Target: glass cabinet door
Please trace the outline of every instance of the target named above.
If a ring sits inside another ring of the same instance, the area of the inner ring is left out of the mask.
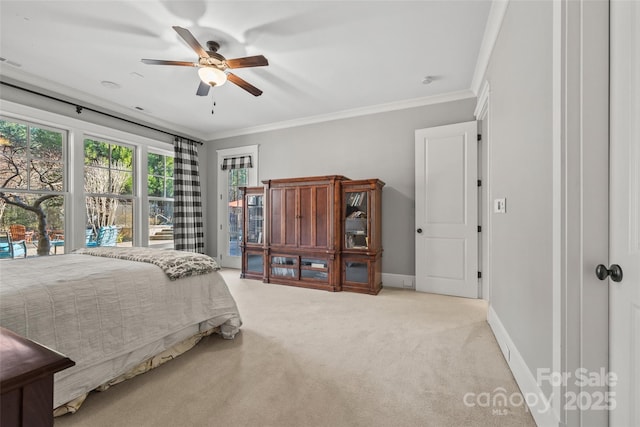
[[[344,228],[345,238],[344,247],[347,249],[367,249],[369,245],[368,238],[368,192],[366,191],[355,191],[351,192],[345,192],[345,197]]]
[[[302,279],[311,279],[315,280],[328,281],[328,261],[325,259],[301,258],[301,270],[300,274]]]
[[[263,224],[264,220],[263,213],[263,195],[247,195],[246,199],[247,201],[247,226],[246,230],[247,234],[246,239],[246,243],[263,244]]]
[[[263,272],[263,254],[259,252],[250,252],[246,254],[247,259],[246,264],[246,273],[260,274],[260,276]]]
[[[369,282],[369,264],[364,260],[355,260],[349,259],[344,261],[344,281],[347,282],[366,284]]]
[[[298,257],[276,256],[271,256],[271,275],[280,277],[293,278],[298,279]]]

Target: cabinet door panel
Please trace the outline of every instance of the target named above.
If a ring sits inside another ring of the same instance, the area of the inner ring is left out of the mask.
[[[328,248],[328,213],[329,205],[328,200],[329,194],[329,190],[327,186],[315,186],[313,187],[301,187],[299,191],[300,199],[300,239],[299,244],[301,247]]]
[[[299,189],[300,199],[300,246],[305,247],[313,246],[314,242],[314,212],[313,187],[303,187]]]
[[[271,189],[270,192],[271,199],[270,214],[270,243],[274,245],[280,245],[284,243],[283,234],[284,230],[283,223],[284,218],[283,199],[283,189]]]
[[[330,194],[328,186],[316,187],[315,208],[315,246],[325,248],[329,248],[329,210],[332,205],[329,200],[329,196]]]
[[[284,231],[284,244],[288,246],[297,246],[297,241],[296,218],[297,214],[296,203],[296,189],[290,188],[292,189],[284,189],[284,205],[283,212],[285,212]]]

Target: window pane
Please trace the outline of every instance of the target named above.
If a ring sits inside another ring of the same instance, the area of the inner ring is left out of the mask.
[[[229,231],[228,256],[241,256],[240,245],[242,238],[242,196],[240,193],[239,187],[247,186],[248,178],[248,169],[229,169],[228,188],[228,198],[229,202],[228,209],[228,216],[229,222],[228,227]]]
[[[64,215],[65,209],[63,196],[55,196],[42,201],[42,195],[33,193],[5,193],[5,197],[20,205],[4,204],[4,200],[0,200],[4,212],[0,217],[0,229],[10,230],[11,225],[21,225],[25,227],[22,239],[26,240],[27,256],[36,256],[40,231],[45,233],[52,242],[56,238],[55,246],[51,245],[50,254],[64,254]],[[42,229],[38,220],[42,220]]]
[[[27,255],[32,256],[38,254],[38,244],[43,255],[64,253],[64,197],[60,192],[64,191],[65,165],[63,156],[64,132],[55,130],[48,130],[35,126],[0,120],[0,229],[9,230],[14,235],[14,240],[26,242]],[[48,241],[52,251],[47,250]],[[14,190],[29,190],[23,193]]]
[[[84,188],[85,193],[98,194],[111,194],[110,188],[109,169],[98,166],[98,162],[96,161],[94,166],[85,166],[84,179],[85,183]]]
[[[169,177],[173,177],[174,175],[174,158],[172,157],[167,156],[166,158],[165,156],[166,164],[166,176]]]
[[[116,169],[131,171],[133,163],[133,150],[132,148],[116,145],[111,145],[111,166]]]
[[[100,164],[108,165],[109,155],[109,144],[104,142],[97,141],[89,139],[85,139],[84,145],[85,157],[85,165],[91,165],[97,162]]]
[[[16,189],[26,189],[54,191],[64,191],[64,167],[62,151],[63,137],[62,132],[42,129],[21,124],[8,122],[3,120],[0,123],[0,145],[1,149],[0,166],[0,187]],[[29,132],[31,138],[26,138]],[[27,146],[29,139],[31,143]]]
[[[173,201],[167,201],[149,200],[149,239],[148,243],[149,247],[173,248]]]
[[[158,154],[152,153],[148,153],[148,174],[151,175],[163,176],[165,167],[164,166],[164,156]]]
[[[62,161],[63,154],[62,149],[62,134],[59,132],[43,129],[31,127],[30,129],[31,135],[30,147],[32,156],[40,159],[44,159],[52,161]]]
[[[133,173],[132,169],[133,159],[133,149],[126,147],[88,139],[86,139],[84,145],[85,157],[85,192],[93,194],[129,195],[133,195]]]
[[[9,146],[20,155],[26,155],[27,139],[27,125],[0,120],[0,132],[2,135],[2,140],[0,145],[5,146]]]
[[[149,196],[157,197],[172,198],[174,194],[173,191],[173,157],[163,155],[154,153],[149,153],[148,158],[148,192]]]
[[[90,196],[86,198],[87,226],[86,243],[95,242],[94,246],[132,246],[133,234],[133,200],[109,197]],[[107,227],[116,226],[116,233],[109,233]]]
[[[133,195],[133,172],[129,172],[120,170],[111,170],[111,176],[112,194],[127,195]]]
[[[56,162],[44,160],[31,160],[30,165],[30,188],[33,190],[38,190],[63,191],[64,169],[64,164],[60,162]]]
[[[163,197],[164,195],[164,181],[162,177],[152,176],[148,176],[148,196]]]
[[[166,181],[166,194],[165,196],[169,198],[173,198],[174,196],[174,181],[172,178],[168,178]]]
[[[28,178],[27,174],[28,170],[26,166],[26,159],[23,159],[12,157],[11,153],[4,153],[11,150],[7,147],[3,147],[2,164],[0,168],[0,187],[11,189],[26,189],[28,185]]]

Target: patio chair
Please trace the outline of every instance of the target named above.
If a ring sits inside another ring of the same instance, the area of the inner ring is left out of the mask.
[[[12,224],[9,228],[10,235],[13,242],[16,242],[24,240],[26,241],[26,228],[24,225],[20,224]]]
[[[14,258],[17,256],[22,256],[26,257],[27,253],[26,244],[24,240],[16,242],[12,241],[10,233],[6,231],[0,231],[0,258]]]
[[[93,228],[87,228],[85,231],[85,237],[86,237],[85,241],[85,245],[86,247],[90,247],[97,246],[95,239],[95,234],[94,236]]]
[[[61,230],[54,230],[49,232],[50,245],[54,250],[54,254],[57,254],[57,248],[60,247],[64,247],[65,243],[64,232]]]
[[[13,253],[14,251],[13,257],[18,256],[22,256],[26,257],[27,253],[26,242],[28,241],[26,237],[27,234],[25,225],[20,224],[12,224],[9,228],[10,239],[12,243]]]
[[[94,241],[92,238],[93,234],[91,229],[88,229],[87,232],[86,247],[111,246],[116,246],[116,242],[118,233],[118,229],[117,226],[103,226],[98,229],[97,235]]]

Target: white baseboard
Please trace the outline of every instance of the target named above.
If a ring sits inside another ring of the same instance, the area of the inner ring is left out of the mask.
[[[398,274],[382,273],[382,281],[383,287],[389,287],[407,289],[411,289],[415,290],[415,276]]]
[[[487,315],[487,320],[492,330],[501,350],[526,401],[530,411],[537,425],[541,427],[556,427],[562,425],[552,406],[551,399],[545,396],[536,379],[520,354],[493,308],[490,305]]]

